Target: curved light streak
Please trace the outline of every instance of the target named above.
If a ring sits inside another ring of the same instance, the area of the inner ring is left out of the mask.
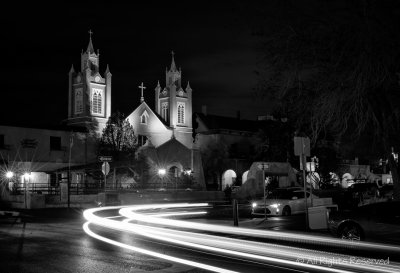
[[[94,238],[113,245],[131,250],[140,253],[144,254],[158,258],[165,259],[170,261],[184,264],[216,272],[227,273],[236,273],[236,271],[227,270],[222,268],[212,266],[183,259],[155,252],[125,244],[110,239],[99,235],[90,230],[89,226],[90,222],[85,222],[83,228],[86,233]]]
[[[277,239],[283,238],[287,241],[315,243],[316,239],[320,245],[363,248],[361,249],[387,250],[400,252],[400,248],[388,245],[381,245],[362,242],[358,243],[351,242],[317,236],[302,235],[282,232],[261,230],[197,223],[187,221],[167,219],[163,217],[205,213],[203,212],[170,212],[145,214],[146,210],[164,209],[200,208],[209,205],[204,203],[196,204],[174,204],[139,205],[128,207],[105,207],[86,210],[83,216],[90,222],[108,228],[139,234],[153,239],[204,251],[239,259],[244,259],[255,262],[278,266],[283,266],[303,270],[315,270],[340,273],[357,271],[366,272],[399,272],[400,268],[399,264],[393,263],[385,265],[358,264],[350,262],[349,257],[341,254],[263,243],[229,238],[221,236],[207,235],[196,232],[177,230],[175,228],[201,231],[209,231],[256,237]],[[207,265],[185,260],[149,251],[149,255],[205,269]],[[92,232],[88,233],[88,222],[85,230],[89,235],[106,242],[146,254],[148,250],[126,245],[100,236]],[[120,209],[118,213],[128,219],[120,221],[100,217],[94,214],[107,209]],[[218,272],[232,272],[221,268],[215,268],[207,270]],[[134,220],[140,224],[128,223]],[[157,226],[148,226],[147,222]],[[363,257],[353,257],[358,259]]]

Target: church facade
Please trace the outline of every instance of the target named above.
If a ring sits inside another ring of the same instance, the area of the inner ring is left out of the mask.
[[[174,58],[173,52],[170,68],[166,68],[165,87],[161,86],[159,80],[155,90],[155,110],[151,109],[145,100],[143,93],[144,85],[139,86],[142,90],[142,94],[139,106],[127,117],[137,136],[139,144],[143,146],[138,151],[145,155],[149,161],[151,175],[149,183],[154,184],[161,177],[157,176],[159,170],[165,170],[169,178],[165,181],[172,181],[176,178],[181,178],[185,175],[189,175],[193,187],[199,189],[205,189],[205,185],[201,160],[200,153],[196,147],[192,137],[192,90],[188,81],[185,90],[182,85],[182,71],[177,69]]]
[[[193,182],[190,188],[205,189],[205,185],[200,153],[196,148],[192,138],[192,90],[188,81],[185,88],[183,88],[181,69],[177,69],[174,58],[174,54],[172,51],[172,59],[170,67],[165,70],[165,86],[161,87],[159,80],[154,92],[155,109],[151,109],[144,98],[143,92],[146,88],[142,83],[140,87],[142,93],[139,105],[127,116],[128,122],[132,125],[140,147],[138,151],[147,158],[150,169],[148,185],[143,187],[157,188],[160,179],[165,180],[164,186],[170,187],[169,181],[185,180]],[[75,71],[73,65],[69,73],[68,114],[67,125],[90,128],[100,136],[111,114],[111,75],[108,65],[103,75],[99,72],[100,54],[95,52],[91,36],[85,52],[81,53],[80,71]],[[166,174],[161,178],[158,174],[159,170],[165,170]],[[186,179],[182,179],[184,175]]]

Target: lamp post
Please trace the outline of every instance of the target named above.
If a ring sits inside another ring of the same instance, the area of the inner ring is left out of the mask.
[[[11,171],[7,171],[5,175],[8,181],[8,185],[7,185],[9,190],[12,191],[13,191],[14,185],[12,179],[14,177],[14,173]]]
[[[26,173],[23,175],[24,181],[24,186],[25,190],[24,193],[25,191],[24,197],[25,209],[27,209],[27,185],[29,182],[30,177],[30,173],[26,172],[28,173]]]
[[[158,168],[158,174],[161,180],[161,188],[163,185],[163,178],[166,173],[166,170],[164,168],[160,168],[159,170]]]

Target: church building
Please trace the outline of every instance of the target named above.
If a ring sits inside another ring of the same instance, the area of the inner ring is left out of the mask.
[[[153,174],[157,174],[161,170],[165,170],[168,176],[173,180],[184,175],[190,175],[192,183],[192,187],[199,189],[205,189],[205,185],[201,160],[200,153],[196,148],[192,136],[193,131],[192,126],[192,90],[188,81],[185,90],[182,86],[182,71],[177,69],[174,58],[174,54],[172,51],[172,59],[170,67],[166,69],[165,87],[161,86],[159,80],[155,90],[155,110],[151,109],[145,100],[143,82],[139,87],[141,90],[141,95],[140,104],[127,118],[134,129],[135,134],[138,136],[138,141],[141,146],[140,150],[149,160]],[[155,175],[151,175],[149,183],[152,184],[160,178]]]
[[[192,135],[192,90],[188,81],[185,90],[182,85],[182,70],[177,68],[174,58],[174,54],[172,51],[172,59],[170,67],[166,69],[166,79],[164,88],[158,83],[155,89],[155,109],[151,109],[145,100],[146,88],[142,83],[139,87],[141,91],[140,104],[127,118],[133,127],[140,147],[138,152],[146,157],[151,168],[147,187],[156,187],[160,180],[159,170],[166,170],[162,178],[165,182],[178,180],[185,176],[193,185],[186,184],[191,188],[205,189],[205,185],[201,161],[200,153],[194,146]],[[111,75],[108,65],[103,75],[99,72],[100,56],[99,52],[95,53],[90,31],[90,39],[86,51],[81,53],[81,66],[80,71],[75,71],[73,65],[69,73],[68,116],[67,125],[90,128],[100,136],[111,114]],[[168,182],[163,185],[169,188]]]

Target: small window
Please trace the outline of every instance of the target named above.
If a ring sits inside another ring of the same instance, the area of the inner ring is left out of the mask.
[[[138,144],[139,146],[143,146],[146,142],[147,140],[147,136],[142,135],[138,135]]]
[[[143,124],[147,124],[148,119],[149,115],[148,115],[147,111],[144,111],[142,115],[140,117],[140,123]]]
[[[54,136],[50,136],[50,150],[61,150],[61,137]]]

